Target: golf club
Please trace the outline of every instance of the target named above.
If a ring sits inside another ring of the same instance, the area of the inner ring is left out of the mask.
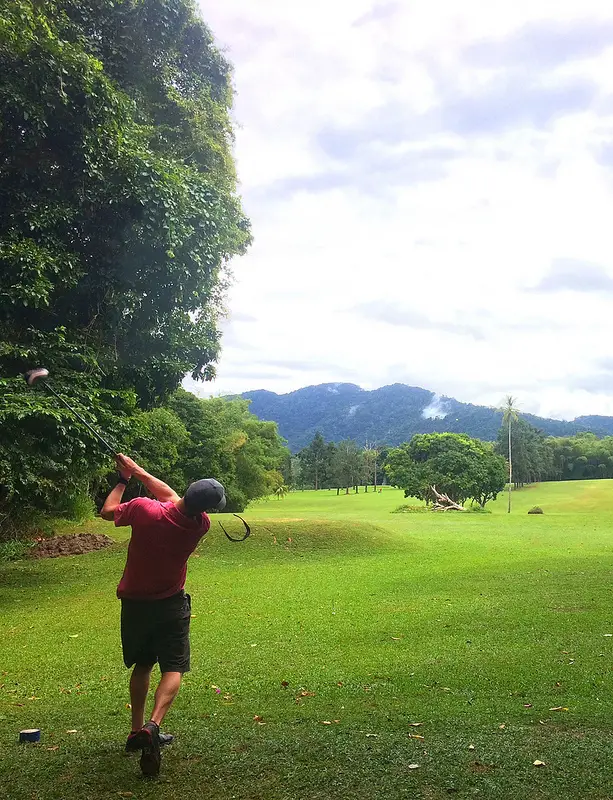
[[[24,376],[27,384],[31,387],[41,381],[43,387],[57,399],[82,423],[113,456],[116,456],[115,449],[64,399],[46,382],[50,372],[44,368],[36,368],[26,372]]]

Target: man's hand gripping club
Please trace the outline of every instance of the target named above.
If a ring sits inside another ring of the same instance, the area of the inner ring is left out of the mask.
[[[116,468],[123,481],[118,482],[108,496],[100,512],[102,518],[108,521],[113,521],[115,511],[121,503],[126,486],[125,481],[129,481],[133,477],[140,481],[147,490],[160,502],[177,502],[181,499],[178,494],[164,482],[149,474],[133,460],[123,454],[116,454]]]

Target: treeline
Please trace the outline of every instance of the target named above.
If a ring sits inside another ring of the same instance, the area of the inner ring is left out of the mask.
[[[609,478],[613,478],[613,436],[598,438],[595,434],[587,432],[568,437],[548,437],[520,417],[511,425],[511,449],[513,465],[513,483],[518,486],[540,481],[552,481]],[[508,432],[505,425],[499,431],[496,443],[497,451],[508,460]]]
[[[348,493],[350,488],[378,486],[385,482],[386,476],[383,467],[389,448],[370,446],[360,448],[355,441],[348,439],[337,443],[325,441],[322,435],[318,432],[309,446],[301,450],[298,454],[287,459],[282,471],[288,488],[303,489],[343,489]]]
[[[547,436],[520,417],[511,426],[511,448],[513,464],[513,484],[518,487],[535,482],[605,478],[613,478],[613,437],[598,438],[595,434],[587,432],[567,437],[555,437]],[[310,445],[286,461],[282,470],[287,487],[299,489],[319,489],[342,488],[384,484],[389,473],[391,452],[393,461],[392,472],[396,473],[399,448],[384,446],[360,448],[354,440],[345,440],[337,444],[325,441],[321,434],[317,433]],[[489,451],[508,459],[508,428],[504,424],[499,431],[494,445],[488,445]],[[434,441],[441,442],[441,449],[453,449],[460,435],[452,434],[436,434]],[[423,436],[417,434],[411,441],[422,440]],[[409,449],[409,442],[399,447]]]

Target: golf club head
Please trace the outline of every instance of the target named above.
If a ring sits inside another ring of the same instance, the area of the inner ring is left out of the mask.
[[[43,380],[47,378],[49,374],[48,370],[44,368],[36,368],[26,372],[24,377],[29,386],[33,386],[38,380]]]

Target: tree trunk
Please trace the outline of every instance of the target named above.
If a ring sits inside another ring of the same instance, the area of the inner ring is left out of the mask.
[[[508,513],[511,514],[511,502],[512,480],[512,456],[511,429],[511,418],[509,415],[508,428],[508,439],[509,461],[509,478],[508,501]]]

